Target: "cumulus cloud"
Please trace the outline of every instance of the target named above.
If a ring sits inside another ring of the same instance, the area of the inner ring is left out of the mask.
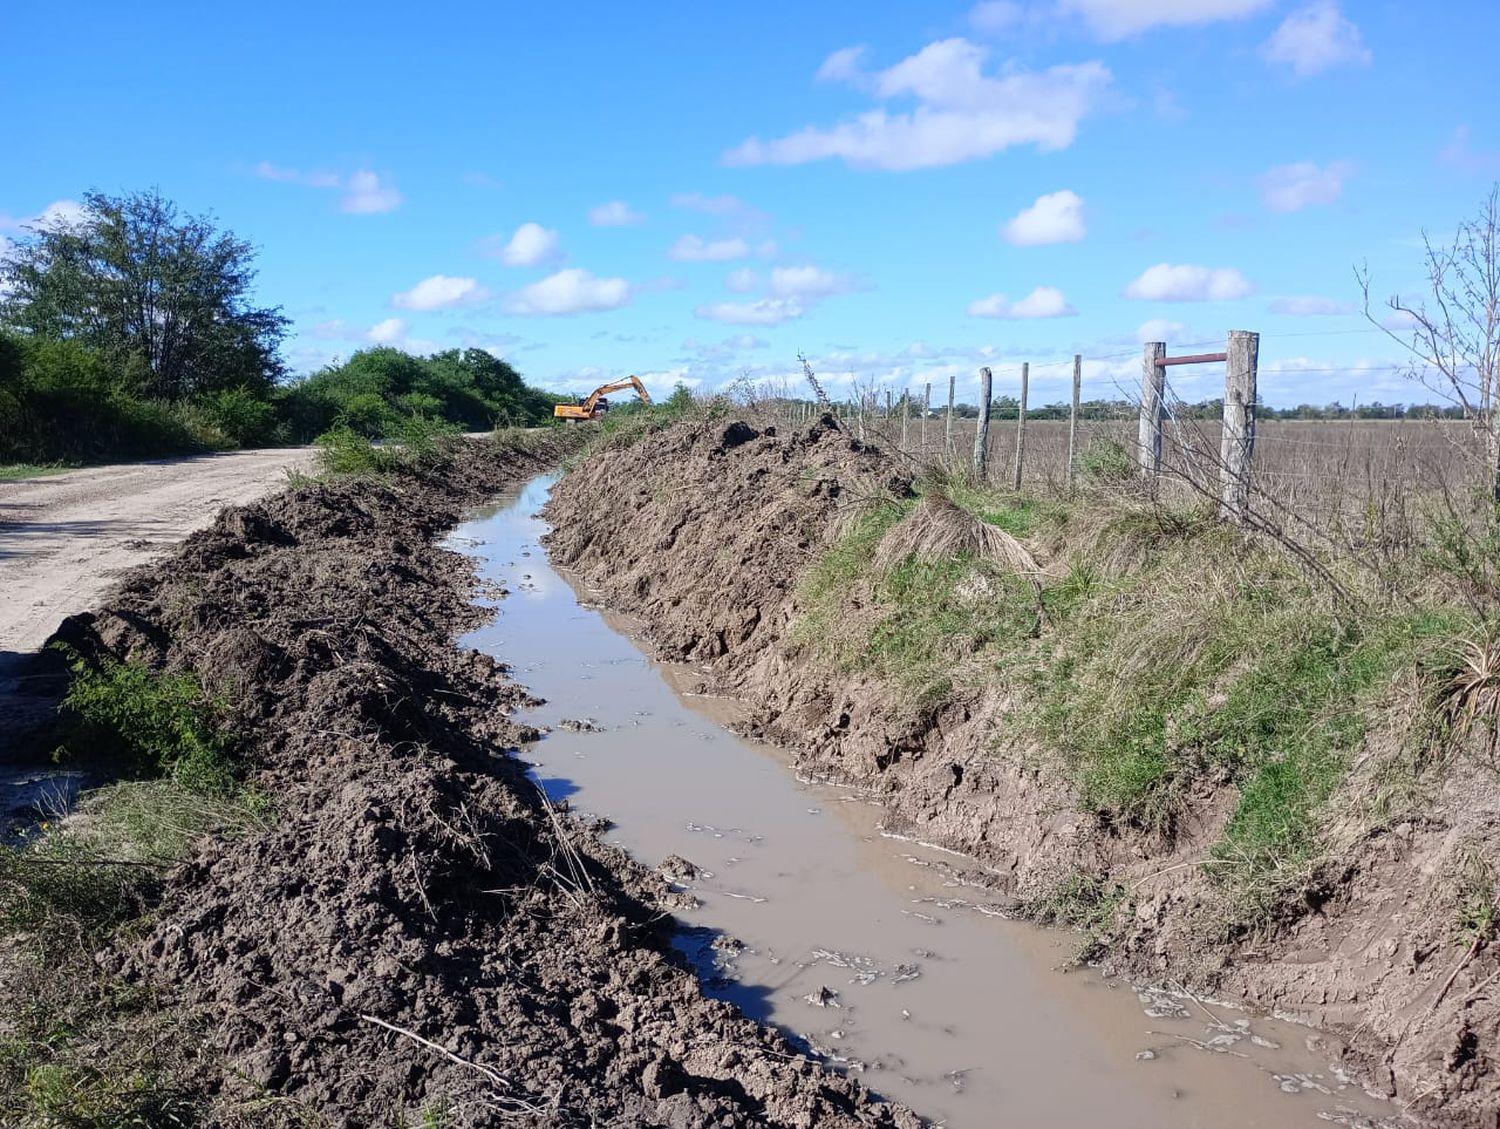
[[[615,309],[627,304],[631,296],[631,285],[623,278],[600,278],[583,269],[569,268],[557,272],[508,296],[504,305],[509,313],[526,316],[558,316]]]
[[[589,210],[588,219],[592,225],[600,227],[616,227],[637,225],[644,222],[645,217],[631,209],[627,202],[615,200],[599,205]]]
[[[970,9],[967,17],[970,24],[976,31],[986,34],[993,34],[1007,30],[1021,22],[1025,14],[1021,5],[1010,0],[983,0]]]
[[[394,295],[391,300],[391,305],[397,308],[419,311],[430,311],[448,309],[481,301],[490,295],[474,278],[435,275],[421,281],[411,289]]]
[[[997,294],[971,302],[967,308],[968,316],[1012,320],[1056,318],[1075,315],[1076,311],[1067,301],[1063,292],[1055,287],[1039,286],[1025,297],[1013,302],[1003,294]]]
[[[1277,213],[1292,213],[1314,205],[1332,204],[1340,196],[1345,181],[1354,171],[1352,163],[1336,161],[1323,167],[1311,162],[1300,162],[1272,168],[1260,177],[1258,183],[1261,202],[1268,209]]]
[[[1315,295],[1278,297],[1272,300],[1269,306],[1272,313],[1293,316],[1321,316],[1344,315],[1355,312],[1354,303]]]
[[[554,230],[546,229],[534,222],[527,222],[520,225],[508,239],[498,235],[489,237],[480,243],[481,253],[514,267],[532,267],[554,262],[559,258],[560,244],[558,233]]]
[[[856,76],[840,73],[845,80],[871,85],[878,99],[914,97],[918,105],[909,113],[875,108],[826,128],[814,126],[768,141],[753,136],[723,156],[728,165],[792,165],[836,157],[855,167],[902,170],[949,165],[992,155],[1016,145],[1031,144],[1044,151],[1064,149],[1074,141],[1080,121],[1096,106],[1112,79],[1110,71],[1100,62],[1059,65],[1037,72],[1009,69],[994,77],[982,73],[988,50],[960,37],[935,42],[884,71]]]
[[[252,168],[253,175],[264,179],[322,189],[341,189],[339,205],[342,211],[353,214],[378,214],[393,211],[402,203],[403,197],[397,189],[377,173],[368,169],[360,169],[345,177],[326,171],[305,171],[276,165],[268,161],[261,161]]]
[[[777,267],[771,271],[768,286],[769,294],[774,297],[793,297],[819,299],[855,289],[855,281],[852,277],[810,265]]]
[[[1040,196],[1035,202],[1002,226],[1002,233],[1005,239],[1013,245],[1029,246],[1081,241],[1086,233],[1083,211],[1083,200],[1070,189]]]
[[[34,215],[18,217],[0,213],[0,231],[20,231],[30,228],[63,228],[70,227],[84,220],[89,213],[82,203],[68,199],[60,199],[49,204],[40,212]],[[0,244],[0,252],[8,245],[8,241]]]
[[[1095,34],[1106,41],[1122,39],[1159,26],[1188,26],[1248,17],[1271,6],[1275,0],[1060,0],[1059,8],[1062,12],[1081,16]]]
[[[357,171],[348,178],[340,202],[340,209],[346,213],[361,214],[372,214],[387,213],[396,209],[401,203],[403,198],[397,190],[373,171],[366,169]]]
[[[1141,343],[1170,341],[1175,338],[1179,339],[1187,335],[1187,326],[1182,323],[1167,319],[1157,318],[1144,322],[1136,331],[1136,340]]]
[[[1439,162],[1466,174],[1489,174],[1500,170],[1500,151],[1476,149],[1472,141],[1472,132],[1468,124],[1456,127],[1448,143],[1439,153]]]
[[[840,49],[829,55],[820,66],[815,76],[818,81],[850,81],[862,73],[861,61],[868,48],[862,45]]]
[[[675,193],[669,201],[672,206],[745,223],[762,223],[769,219],[769,215],[731,194],[709,195],[697,192]]]
[[[1229,300],[1244,297],[1253,292],[1254,286],[1235,268],[1211,268],[1202,266],[1161,263],[1149,268],[1127,286],[1123,295],[1133,299],[1163,301],[1184,301]]]
[[[406,322],[400,318],[393,317],[384,320],[371,327],[367,332],[366,337],[372,342],[378,344],[397,344],[405,338],[407,327]]]
[[[754,326],[772,326],[802,317],[808,309],[800,297],[762,298],[752,302],[724,302],[701,305],[695,308],[695,316],[728,324]]]
[[[1336,0],[1316,0],[1290,14],[1261,48],[1268,61],[1288,66],[1300,77],[1306,77],[1342,65],[1369,65],[1374,57],[1364,44],[1358,27],[1341,15]]]
[[[669,248],[667,255],[671,260],[687,262],[725,262],[746,257],[751,252],[748,243],[739,237],[708,241],[696,235],[689,234],[681,237]]]

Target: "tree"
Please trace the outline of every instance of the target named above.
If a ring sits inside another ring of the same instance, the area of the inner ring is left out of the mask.
[[[73,341],[108,356],[140,394],[175,401],[203,392],[242,387],[264,396],[283,372],[277,350],[290,322],[275,308],[256,308],[249,299],[255,275],[253,247],[204,216],[179,216],[177,207],[154,190],[119,197],[87,192],[82,219],[33,227],[0,261],[0,322],[37,337]]]
[[[1410,376],[1458,405],[1484,440],[1483,482],[1493,501],[1500,506],[1500,388],[1496,364],[1500,364],[1500,184],[1493,186],[1477,217],[1460,225],[1450,246],[1437,246],[1424,234],[1428,294],[1413,302],[1394,295],[1387,304],[1410,328],[1393,328],[1370,311],[1370,274],[1364,267],[1355,272],[1364,293],[1366,317],[1409,351],[1415,361]]]

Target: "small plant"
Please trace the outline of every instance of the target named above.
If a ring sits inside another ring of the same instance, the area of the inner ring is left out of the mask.
[[[78,722],[70,744],[71,750],[120,762],[133,773],[168,776],[194,791],[223,793],[233,784],[228,759],[231,741],[221,719],[222,708],[206,696],[196,677],[188,672],[173,674],[156,673],[143,664],[105,658],[98,668],[89,668],[80,658],[73,661],[74,680],[63,704]]]
[[[1078,469],[1089,479],[1095,482],[1118,482],[1128,480],[1135,471],[1125,444],[1111,437],[1095,437],[1078,456]]]
[[[333,475],[386,474],[397,465],[397,456],[391,451],[377,446],[369,439],[346,424],[340,423],[318,437],[316,444],[319,449],[317,460],[322,472]]]
[[[1460,735],[1477,736],[1482,740],[1484,752],[1493,762],[1500,739],[1500,638],[1486,637],[1459,640],[1448,657],[1448,669],[1437,690],[1440,714]]]

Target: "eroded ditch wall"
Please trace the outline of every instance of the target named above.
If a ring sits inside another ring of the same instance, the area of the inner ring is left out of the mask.
[[[169,874],[141,937],[129,932],[99,959],[129,981],[145,985],[203,1035],[198,1084],[212,1103],[212,1123],[412,1123],[436,1109],[446,1124],[917,1125],[915,1117],[810,1061],[782,1038],[702,994],[691,970],[671,952],[662,881],[550,806],[510,753],[536,735],[509,715],[526,697],[501,663],[453,644],[487,615],[472,605],[473,566],[434,542],[470,508],[561,457],[550,441],[522,448],[474,447],[447,465],[377,481],[306,485],[250,506],[230,508],[172,557],[134,575],[96,612],[70,620],[59,634],[86,655],[141,660],[161,670],[193,670],[210,692],[226,698],[260,783],[274,802],[267,826],[232,841],[214,840]]]
[[[852,440],[829,419],[794,432],[727,420],[690,422],[602,449],[563,479],[549,504],[551,557],[647,623],[662,658],[710,664],[718,689],[735,694],[756,708],[750,732],[793,749],[802,772],[859,785],[881,799],[888,828],[966,853],[1020,903],[1049,890],[1066,874],[1102,875],[1138,891],[1130,921],[1102,959],[1116,968],[1197,989],[1338,1031],[1351,1042],[1351,1065],[1431,1125],[1492,1126],[1500,1114],[1500,1085],[1494,1058],[1500,1024],[1492,956],[1466,960],[1429,899],[1460,831],[1495,825],[1493,784],[1460,769],[1445,781],[1425,818],[1355,844],[1325,869],[1328,886],[1313,909],[1274,930],[1207,946],[1193,925],[1207,895],[1196,861],[1225,818],[1228,788],[1203,782],[1183,832],[1171,843],[1100,823],[1080,810],[1070,782],[1041,758],[995,755],[995,736],[1012,701],[1005,685],[938,700],[920,712],[890,710],[888,688],[861,671],[832,671],[795,638],[797,580],[830,543],[863,497],[909,489],[910,468]]]

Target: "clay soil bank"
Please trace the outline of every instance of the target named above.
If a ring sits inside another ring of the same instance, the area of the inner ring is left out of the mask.
[[[912,702],[866,664],[828,662],[821,640],[807,636],[806,579],[873,500],[911,495],[914,469],[854,440],[828,419],[799,430],[748,417],[693,420],[617,438],[567,474],[552,494],[550,556],[614,605],[641,618],[661,659],[702,664],[712,673],[704,689],[739,697],[752,711],[746,732],[787,747],[802,774],[858,787],[882,804],[887,829],[957,851],[975,860],[972,876],[1011,896],[1018,911],[1034,910],[1080,890],[1111,892],[1095,902],[1109,918],[1094,955],[1109,968],[1290,1018],[1340,1035],[1349,1047],[1346,1066],[1427,1126],[1493,1126],[1500,1122],[1500,1008],[1493,990],[1500,966],[1482,939],[1471,946],[1456,940],[1451,876],[1479,857],[1487,869],[1496,859],[1497,800],[1492,770],[1464,757],[1452,758],[1401,822],[1368,827],[1352,840],[1331,837],[1302,903],[1253,929],[1213,936],[1202,925],[1222,896],[1204,864],[1238,800],[1237,784],[1221,774],[1194,780],[1172,836],[1098,819],[1048,749],[1005,740],[1018,694],[998,670],[990,682]],[[1377,725],[1329,802],[1335,808],[1353,791],[1370,788]],[[870,590],[851,583],[843,619],[867,614]],[[1045,642],[1046,622],[1032,626]]]

